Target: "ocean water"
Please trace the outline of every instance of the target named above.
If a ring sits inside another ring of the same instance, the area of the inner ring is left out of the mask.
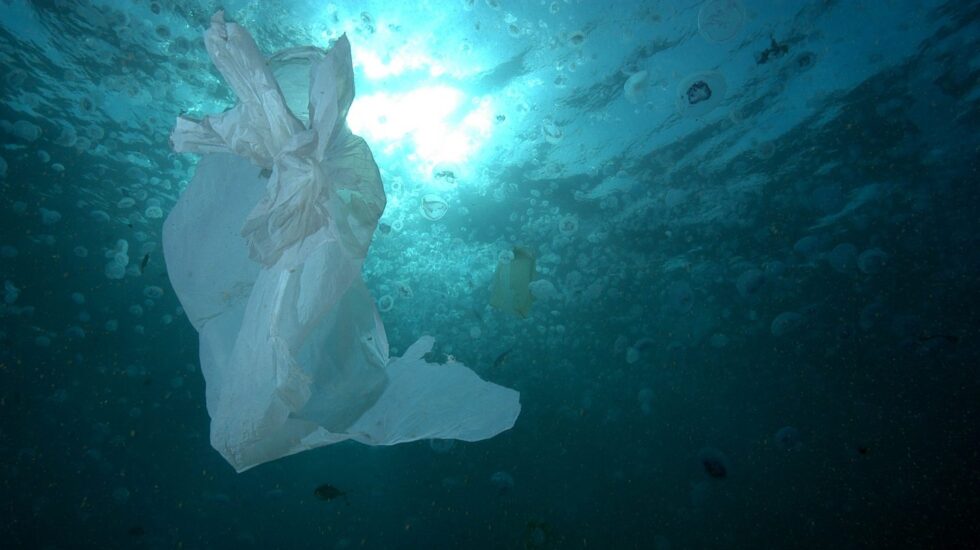
[[[617,2],[574,0],[316,1],[0,0],[0,376],[0,546],[10,548],[970,548],[979,540],[980,246],[980,3],[961,0],[781,1],[738,0]],[[347,123],[368,142],[379,165],[388,201],[362,272],[398,355],[423,333],[436,337],[433,361],[460,360],[488,380],[520,391],[522,411],[513,429],[480,442],[433,440],[377,448],[349,441],[289,456],[237,474],[211,446],[197,338],[170,284],[162,250],[162,224],[195,173],[199,156],[174,153],[168,140],[178,115],[198,117],[232,108],[236,97],[209,60],[201,35],[218,9],[251,32],[264,55],[299,46],[328,47],[345,32],[351,42],[357,92]],[[519,246],[535,256],[534,301],[526,318],[490,306],[498,261]],[[325,483],[346,494],[323,500]]]

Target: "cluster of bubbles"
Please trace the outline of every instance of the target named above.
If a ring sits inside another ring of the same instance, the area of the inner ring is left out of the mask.
[[[105,266],[104,271],[107,278],[115,280],[123,279],[126,274],[126,269],[129,264],[130,259],[128,254],[129,248],[129,243],[124,239],[118,239],[113,248],[106,250],[105,256],[108,260]]]

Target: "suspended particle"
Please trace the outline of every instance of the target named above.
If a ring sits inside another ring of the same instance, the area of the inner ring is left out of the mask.
[[[712,71],[692,74],[683,80],[678,87],[676,100],[678,112],[684,117],[700,117],[717,107],[724,98],[727,88],[724,76],[717,72]]]

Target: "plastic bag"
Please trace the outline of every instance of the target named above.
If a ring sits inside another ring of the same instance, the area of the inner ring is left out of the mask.
[[[175,151],[204,153],[194,177],[165,222],[163,240],[165,258],[172,285],[199,337],[213,447],[238,471],[303,450],[351,439],[378,446],[422,439],[482,440],[512,427],[520,411],[518,392],[484,381],[462,364],[431,365],[422,358],[433,346],[432,337],[422,337],[402,357],[389,359],[385,330],[361,275],[361,268],[386,200],[379,173],[367,144],[348,130],[345,117],[355,94],[349,41],[343,36],[330,50],[302,49],[309,71],[308,121],[300,121],[289,108],[273,72],[247,31],[216,13],[204,38],[209,55],[240,101],[233,109],[198,120],[180,117],[170,139]]]
[[[535,271],[535,258],[531,251],[523,247],[513,247],[513,257],[507,261],[499,261],[494,276],[490,305],[498,309],[512,313],[522,318],[526,318],[529,314],[533,300],[533,296],[530,287]]]

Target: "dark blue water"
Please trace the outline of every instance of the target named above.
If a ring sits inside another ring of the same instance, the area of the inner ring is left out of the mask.
[[[513,429],[479,443],[418,442],[379,448],[348,442],[300,453],[237,474],[211,446],[197,339],[170,286],[161,248],[162,223],[193,175],[198,157],[174,153],[167,140],[178,113],[200,116],[230,107],[236,100],[209,60],[201,38],[217,2],[0,0],[0,281],[0,544],[7,548],[955,548],[980,540],[978,435],[980,167],[980,4],[965,1],[799,2],[528,2],[479,0],[434,2],[222,2],[227,18],[248,28],[265,54],[304,44],[325,47],[346,31],[353,48],[357,94],[348,124],[372,146],[389,200],[363,271],[397,354],[423,333],[437,337],[433,360],[458,359],[489,380],[521,391],[522,412]],[[489,306],[497,257],[518,245],[535,255],[536,298],[527,319]],[[420,205],[431,194],[449,207],[439,220]],[[324,502],[313,494],[324,483],[347,495]]]

